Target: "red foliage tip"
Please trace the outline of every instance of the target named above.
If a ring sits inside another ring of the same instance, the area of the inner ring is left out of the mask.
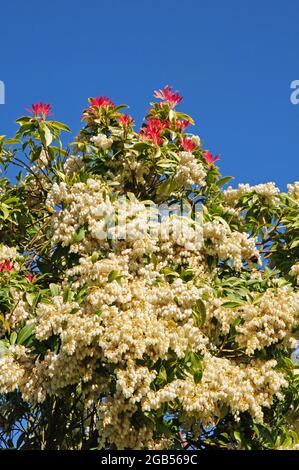
[[[181,141],[181,145],[185,151],[190,152],[192,152],[197,146],[197,144],[190,138],[183,138]]]
[[[12,271],[14,268],[10,260],[6,260],[6,261],[0,263],[0,272],[5,271]]]
[[[148,129],[149,128],[154,128],[161,131],[165,129],[169,126],[169,121],[167,120],[161,120],[153,117],[149,117],[146,125]]]
[[[167,103],[171,105],[171,107],[174,107],[182,101],[183,97],[178,94],[178,92],[174,92],[171,86],[167,85],[162,89],[156,90],[154,93],[154,97],[163,100],[163,102]]]
[[[133,123],[133,118],[131,116],[124,114],[125,115],[120,115],[118,119],[120,123],[124,126],[132,125]]]
[[[32,283],[36,280],[36,276],[35,275],[31,273],[27,273],[25,276],[26,280],[31,283]]]
[[[161,136],[162,131],[168,127],[169,125],[169,121],[165,120],[166,121],[162,121],[156,118],[152,117],[150,117],[147,122],[145,127],[141,128],[140,134],[146,139],[152,140],[156,145],[160,145],[161,144],[163,140]]]
[[[31,108],[26,108],[26,109],[29,113],[34,115],[36,118],[39,114],[40,115],[44,118],[47,116],[52,115],[51,110],[51,105],[49,104],[43,103],[42,102],[33,104]]]
[[[184,119],[180,119],[175,121],[175,128],[180,131],[183,132],[189,124],[190,123],[186,120]]]
[[[204,156],[205,159],[208,164],[212,164],[216,162],[219,158],[219,155],[215,155],[213,158],[213,155],[208,151],[206,151],[203,156]]]
[[[92,99],[90,107],[96,106],[101,107],[109,107],[107,106],[115,107],[115,105],[111,99],[105,96],[99,96],[101,97],[96,97]]]

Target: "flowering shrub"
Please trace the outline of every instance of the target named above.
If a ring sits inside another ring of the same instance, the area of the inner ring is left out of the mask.
[[[80,449],[103,448],[132,449],[195,448],[276,449],[298,447],[299,382],[292,356],[298,332],[299,296],[298,288],[299,270],[299,182],[289,185],[287,193],[281,193],[274,183],[223,188],[231,178],[222,176],[215,164],[219,157],[204,149],[199,136],[191,134],[192,118],[176,109],[183,98],[168,86],[158,91],[139,132],[135,132],[133,118],[106,96],[91,99],[83,114],[84,125],[68,151],[63,148],[59,135],[69,127],[52,119],[50,104],[36,103],[28,110],[31,115],[18,118],[19,129],[13,139],[0,138],[1,163],[4,172],[13,165],[21,169],[15,184],[3,176],[0,189],[0,394],[0,437],[2,446],[28,449]]]

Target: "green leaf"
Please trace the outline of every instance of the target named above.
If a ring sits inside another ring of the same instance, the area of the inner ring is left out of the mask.
[[[167,372],[164,366],[161,366],[159,373],[156,379],[157,382],[160,387],[166,383],[167,383],[168,378],[167,376]]]
[[[241,301],[230,301],[226,302],[221,305],[222,307],[231,308],[236,308],[241,306],[244,305],[244,302],[240,300]]]
[[[87,291],[87,287],[88,286],[84,285],[76,291],[76,302],[80,304],[84,299],[86,295]]]
[[[231,325],[233,328],[239,325],[242,321],[243,320],[241,316],[237,316],[239,317],[235,318]]]
[[[99,258],[99,254],[98,252],[94,252],[91,257],[91,259],[92,263],[96,263],[97,262]]]
[[[216,185],[219,187],[223,186],[224,185],[229,182],[229,181],[233,179],[233,177],[231,176],[228,176],[224,177],[216,181]]]
[[[114,281],[115,281],[119,282],[122,276],[119,271],[115,270],[113,270],[109,273],[108,278],[108,282],[110,283]]]
[[[33,122],[32,122],[25,124],[21,125],[21,126],[18,131],[16,135],[17,137],[18,138],[26,133],[27,134],[31,132],[35,131],[36,127],[36,124]]]
[[[33,334],[35,326],[32,324],[28,324],[30,325],[25,325],[20,331],[17,338],[17,344],[24,344]]]
[[[40,125],[40,130],[39,128],[41,140],[43,144],[43,145],[48,146],[52,143],[53,138],[50,130],[46,124],[45,122],[41,122]]]
[[[172,109],[170,109],[169,114],[169,121],[173,121],[174,120],[176,116],[176,112]]]
[[[17,138],[10,138],[5,140],[5,145],[13,145],[21,143],[21,140]]]
[[[17,337],[18,336],[16,332],[15,331],[11,333],[10,338],[10,344],[13,345],[16,343]]]
[[[206,308],[204,302],[200,299],[199,298],[196,302],[196,303],[192,310],[193,310],[193,318],[195,323],[197,327],[202,327],[205,322],[206,318]]]
[[[175,271],[171,268],[170,267],[167,267],[163,268],[161,272],[166,276],[173,277],[180,277],[180,275]]]
[[[8,344],[6,340],[0,340],[0,358],[1,358],[7,354],[9,350],[7,346],[7,344]]]
[[[25,296],[28,303],[32,308],[36,295],[35,294],[35,293],[26,292]]]
[[[150,148],[151,146],[150,142],[139,142],[135,143],[133,148],[141,152],[146,149]]]
[[[3,324],[4,327],[8,332],[10,335],[10,327],[9,323],[6,319],[3,314],[0,314],[0,320]]]
[[[196,384],[200,382],[202,378],[203,373],[202,369],[199,369],[195,371],[194,374],[194,381]]]
[[[58,296],[60,291],[58,285],[53,283],[49,283],[51,284],[49,286],[52,297]]]
[[[66,157],[70,154],[65,150],[59,147],[55,146],[51,146],[51,150],[57,153]]]
[[[65,303],[70,302],[72,301],[75,295],[75,293],[74,292],[69,289],[71,288],[66,288],[64,291],[63,296],[63,300]]]
[[[78,242],[82,241],[85,237],[86,231],[85,227],[80,227],[75,233],[73,236],[73,240],[74,242]]]
[[[71,130],[68,126],[63,123],[55,121],[48,121],[48,125],[49,125],[57,129],[67,131],[65,132],[70,132]]]
[[[296,240],[295,240],[290,244],[290,248],[294,248],[298,246],[299,246],[299,239]]]
[[[132,203],[136,202],[136,198],[135,194],[131,192],[127,192],[126,195],[128,197],[129,201],[134,202]]]
[[[116,111],[118,111],[128,108],[128,105],[124,104],[121,104],[117,106],[113,109],[114,113]]]
[[[176,112],[176,118],[179,119],[183,119],[187,121],[193,125],[195,124],[193,119],[188,115],[184,113],[180,112]]]
[[[23,116],[17,119],[16,120],[17,123],[21,124],[31,121],[32,117],[30,116]]]
[[[9,206],[8,206],[4,203],[3,202],[0,206],[0,210],[2,211],[3,215],[3,220],[5,220],[9,218],[10,214],[10,210]]]

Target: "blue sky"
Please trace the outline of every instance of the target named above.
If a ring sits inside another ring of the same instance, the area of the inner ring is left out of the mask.
[[[299,0],[189,0],[183,1],[103,0],[51,0],[51,2],[10,0],[0,5],[1,22],[0,35],[1,52],[0,78],[6,85],[6,105],[0,105],[0,134],[11,135],[16,128],[14,121],[32,102],[41,101],[52,103],[56,119],[69,123],[75,134],[80,126],[80,117],[88,96],[108,95],[116,102],[130,104],[130,112],[139,124],[152,97],[152,91],[169,83],[185,97],[179,109],[192,115],[196,121],[195,132],[201,136],[205,148],[221,155],[220,167],[223,174],[235,175],[235,183],[274,181],[284,190],[287,182],[299,180],[299,106],[290,103],[290,83],[299,78]]]

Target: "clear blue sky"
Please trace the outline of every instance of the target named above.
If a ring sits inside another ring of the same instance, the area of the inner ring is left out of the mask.
[[[41,101],[52,103],[56,119],[68,123],[75,133],[79,128],[81,112],[88,96],[107,95],[117,102],[130,104],[130,112],[139,124],[155,90],[169,83],[185,97],[180,109],[192,115],[196,121],[195,131],[200,135],[206,148],[221,155],[220,167],[223,173],[235,175],[235,183],[245,182],[255,183],[275,180],[283,190],[287,182],[299,179],[299,107],[290,103],[290,82],[299,78],[299,0],[154,0],[150,1],[136,0],[64,0],[51,2],[11,0],[0,5],[0,42],[1,46],[0,79],[6,84],[6,105],[0,105],[0,134],[11,134],[15,128],[14,121],[32,102]]]

